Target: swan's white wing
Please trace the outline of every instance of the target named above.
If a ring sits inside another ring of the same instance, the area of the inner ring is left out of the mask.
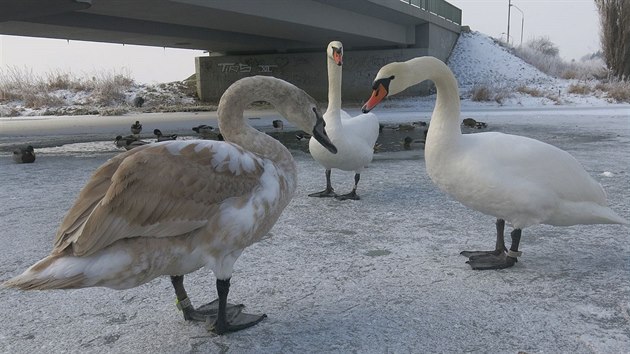
[[[58,231],[54,250],[59,252],[71,246],[75,255],[86,255],[94,253],[120,239],[134,237],[168,237],[186,234],[206,225],[217,214],[220,204],[227,199],[248,198],[259,182],[263,169],[260,158],[230,143],[211,141],[170,141],[136,148],[112,159],[98,169],[82,191],[78,199],[68,213]]]
[[[540,188],[551,191],[564,200],[595,202],[599,204],[606,203],[606,198],[603,188],[588,174],[580,163],[571,155],[565,151],[546,143],[525,137],[498,133],[481,133],[477,134],[464,135],[464,141],[476,140],[469,153],[474,154],[478,151],[476,158],[482,167],[494,172],[496,176],[503,179],[503,183],[510,184],[520,180],[532,182]]]
[[[341,121],[345,130],[350,134],[360,137],[367,144],[371,147],[373,147],[379,135],[379,122],[377,116],[371,112],[366,114],[361,114],[346,120]]]
[[[585,203],[604,206],[606,202],[606,197],[602,187],[592,179],[575,158],[566,152],[548,144],[524,137],[497,133],[464,134],[460,140],[461,148],[457,156],[449,162],[441,158],[436,166],[427,166],[429,174],[437,185],[465,205],[481,212],[508,220],[516,227],[522,227],[543,222],[555,224],[570,224],[579,222],[571,216],[577,213],[568,211],[568,217],[560,219],[557,215],[565,210],[559,206],[578,203]]]
[[[340,110],[340,116],[342,120],[352,119],[353,117],[344,110],[342,110],[344,109]]]

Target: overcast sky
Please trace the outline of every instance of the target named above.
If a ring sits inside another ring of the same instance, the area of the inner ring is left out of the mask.
[[[599,16],[593,0],[512,0],[511,3],[520,9],[524,15],[513,7],[511,11],[510,40],[514,45],[520,44],[522,18],[524,17],[523,43],[535,37],[546,36],[560,48],[560,56],[566,60],[574,59],[579,60],[582,56],[598,51],[600,47],[600,33]],[[474,30],[484,33],[493,37],[505,39],[507,30],[508,0],[449,0],[450,3],[462,9],[463,24],[468,25]]]
[[[148,83],[182,80],[194,73],[194,57],[204,55],[202,51],[147,47],[140,46],[45,39],[0,35],[0,68],[12,67],[27,68],[40,75],[55,70],[70,71],[76,75],[91,74],[105,71],[126,72],[139,82]],[[585,55],[599,50],[599,18],[593,0],[511,0],[513,4],[524,12],[524,42],[535,37],[546,36],[559,47],[561,57],[567,60],[578,59]],[[463,24],[468,25],[473,29],[496,38],[506,38],[508,0],[450,0],[449,2],[463,10]],[[510,36],[515,45],[520,44],[521,32],[521,12],[512,8]]]

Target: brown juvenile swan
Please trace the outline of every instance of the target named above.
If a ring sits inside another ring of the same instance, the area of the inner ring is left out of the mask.
[[[141,146],[112,158],[96,170],[65,217],[58,231],[51,254],[2,285],[26,290],[43,289],[66,289],[102,286],[117,289],[132,288],[164,275],[171,277],[179,305],[186,320],[207,321],[214,332],[220,334],[250,327],[261,321],[265,316],[241,313],[243,305],[229,305],[227,299],[234,264],[245,248],[260,240],[272,227],[295,193],[297,182],[296,164],[290,152],[275,139],[251,127],[243,116],[244,109],[253,101],[267,101],[299,128],[309,132],[333,153],[337,150],[325,134],[324,121],[314,100],[302,90],[284,81],[270,77],[257,76],[241,79],[230,86],[221,98],[218,109],[218,123],[226,141],[202,140],[176,140]],[[183,286],[183,276],[205,266],[210,268],[216,277],[218,300],[199,309],[193,307]]]

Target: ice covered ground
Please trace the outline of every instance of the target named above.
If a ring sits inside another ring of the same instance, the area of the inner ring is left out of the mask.
[[[306,353],[339,352],[611,353],[627,352],[630,344],[630,237],[627,226],[607,225],[560,227],[538,226],[524,230],[521,261],[511,270],[472,272],[459,252],[466,249],[491,249],[494,245],[494,219],[465,208],[435,188],[426,175],[422,150],[380,153],[362,176],[358,202],[314,199],[305,196],[324,187],[324,171],[306,153],[294,150],[299,169],[299,190],[267,239],[247,249],[236,264],[229,300],[246,304],[250,312],[265,312],[269,317],[251,329],[220,337],[207,332],[203,325],[184,322],[174,305],[174,295],[169,279],[163,278],[124,292],[101,288],[64,291],[29,292],[1,289],[0,352],[15,353],[49,352],[91,353],[198,352],[260,353],[275,352]],[[156,127],[166,133],[193,134],[190,128],[199,124],[216,125],[216,113],[131,114],[120,117],[79,116],[71,117],[21,117],[0,119],[0,247],[0,282],[17,274],[49,252],[57,226],[94,169],[121,150],[114,148],[113,137],[128,134],[131,122],[142,121],[146,139]],[[489,81],[528,85],[547,90],[560,90],[562,107],[546,99],[516,93],[499,107],[496,102],[480,104],[464,99],[462,118],[471,117],[489,124],[489,130],[529,136],[555,145],[572,153],[607,191],[612,208],[628,220],[630,213],[630,105],[607,105],[604,99],[564,94],[569,81],[550,79],[514,57],[485,36],[475,33],[462,36],[449,63],[464,90]],[[436,97],[390,100],[374,111],[384,124],[428,120]],[[185,278],[189,293],[196,306],[216,298],[213,275],[202,269]],[[16,165],[10,158],[11,148],[29,143],[35,145],[38,158],[34,164]],[[269,131],[276,113],[268,111],[247,111],[252,126]],[[352,173],[333,172],[333,183],[338,192],[347,192],[352,186]],[[390,129],[381,138],[396,142]]]
[[[466,249],[488,249],[494,246],[494,219],[467,209],[438,190],[427,177],[421,150],[409,152],[379,154],[362,176],[359,192],[363,199],[355,202],[308,198],[306,194],[324,188],[324,171],[307,154],[295,151],[300,176],[297,194],[274,227],[269,238],[247,249],[236,263],[229,300],[246,304],[249,312],[265,312],[269,317],[251,329],[219,337],[207,332],[203,325],[184,322],[174,303],[174,293],[168,278],[157,279],[134,289],[119,291],[103,288],[62,291],[29,292],[1,289],[0,352],[15,353],[51,352],[90,353],[202,352],[243,353],[403,352],[548,353],[622,353],[630,349],[630,237],[627,226],[597,225],[565,227],[535,226],[524,231],[521,246],[524,255],[512,270],[473,272],[458,253]],[[59,136],[57,143],[42,144],[35,164],[14,164],[6,150],[0,155],[0,246],[0,281],[17,274],[49,252],[56,227],[94,169],[118,152],[109,140],[51,147],[60,143],[85,139],[68,131],[75,123],[70,119],[60,135],[31,121],[4,120],[0,130],[3,146],[25,141],[47,141],[50,136]],[[532,137],[555,145],[573,154],[608,192],[611,207],[625,218],[630,219],[630,130],[628,107],[616,105],[596,108],[465,108],[462,117],[471,117],[489,123],[489,129]],[[215,298],[214,278],[208,270],[200,270],[185,278],[193,304],[200,305]],[[374,110],[386,123],[429,119],[430,113],[422,104],[403,108]],[[140,116],[141,121],[183,131],[189,129],[195,119],[207,123],[209,115]],[[89,130],[94,137],[108,136],[117,131],[127,132],[134,115]],[[350,190],[353,174],[333,172],[333,183],[339,193]],[[252,124],[268,127],[273,116],[252,112]]]

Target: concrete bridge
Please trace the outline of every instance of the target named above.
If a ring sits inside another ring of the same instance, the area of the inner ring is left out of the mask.
[[[460,33],[461,10],[442,0],[138,0],[0,0],[0,33],[15,35],[207,50],[210,55],[196,59],[198,91],[202,99],[212,101],[218,99],[227,86],[241,77],[258,74],[275,76],[291,81],[319,99],[326,97],[326,79],[325,48],[330,40],[341,40],[344,45],[344,99],[362,99],[368,93],[371,79],[382,64],[421,55],[431,55],[446,60]]]

